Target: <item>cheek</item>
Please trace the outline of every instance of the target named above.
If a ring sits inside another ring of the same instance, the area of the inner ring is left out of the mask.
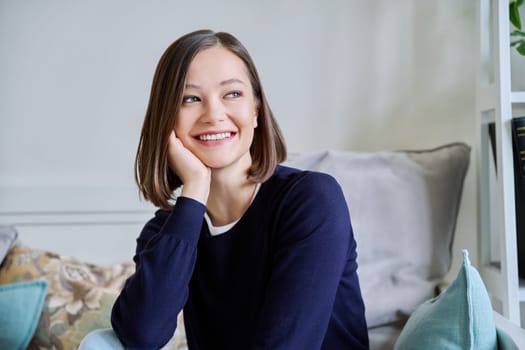
[[[240,122],[245,126],[256,127],[258,118],[257,111],[254,107],[253,105],[245,105],[240,108],[234,113],[232,114],[237,116],[239,121]]]
[[[175,124],[173,128],[174,129],[177,136],[180,137],[185,134],[188,130],[188,127],[187,118],[184,117],[184,115],[179,114],[176,119]]]
[[[182,130],[179,124],[179,123],[176,122],[174,127],[173,128],[173,129],[175,132],[176,137],[180,138],[180,137],[183,133],[182,134]]]

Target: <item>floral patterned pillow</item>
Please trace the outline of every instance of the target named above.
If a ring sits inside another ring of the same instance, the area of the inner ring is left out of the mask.
[[[86,334],[95,329],[111,327],[110,322],[110,314],[113,303],[125,281],[134,271],[134,265],[130,262],[116,264],[104,267],[83,262],[71,257],[67,257],[45,251],[32,249],[26,246],[16,246],[11,249],[0,267],[0,285],[17,282],[33,280],[46,280],[50,284],[44,308],[37,329],[28,349],[40,350],[44,349],[61,350],[75,349]],[[178,328],[172,340],[163,349],[187,349],[183,326]],[[183,325],[181,312],[179,316],[179,325]]]

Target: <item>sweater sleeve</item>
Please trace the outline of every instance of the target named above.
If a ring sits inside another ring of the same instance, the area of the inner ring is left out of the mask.
[[[183,307],[188,297],[188,287],[195,265],[197,245],[202,225],[205,208],[202,204],[192,199],[180,197],[171,212],[159,210],[154,217],[144,227],[137,241],[137,249],[134,257],[135,267],[135,273],[127,279],[123,289],[115,302],[112,310],[111,321],[114,331],[125,346],[136,349],[146,349],[161,348],[172,337],[177,325],[177,315]]]
[[[281,203],[280,213],[276,226],[276,245],[272,259],[272,269],[255,337],[253,349],[303,349],[340,348],[325,343],[329,323],[333,321],[334,304],[340,284],[352,283],[351,287],[345,286],[345,297],[353,299],[349,302],[355,310],[343,310],[356,316],[355,329],[346,329],[341,331],[350,334],[344,348],[359,349],[367,348],[366,323],[364,319],[364,308],[357,277],[356,246],[353,236],[347,205],[340,187],[333,177],[325,174],[315,173],[307,173],[288,193]]]

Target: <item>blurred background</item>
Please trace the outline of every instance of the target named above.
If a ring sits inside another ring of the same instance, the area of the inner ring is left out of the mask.
[[[133,162],[154,69],[164,49],[183,33],[203,28],[231,32],[245,44],[257,65],[268,99],[279,121],[292,152],[332,149],[352,151],[369,151],[432,148],[448,142],[464,141],[473,147],[473,157],[465,185],[457,231],[454,257],[459,260],[461,248],[468,248],[475,264],[477,253],[476,147],[478,124],[475,108],[475,88],[477,53],[476,2],[467,0],[375,0],[371,1],[351,0],[180,1],[96,0],[89,1],[41,0],[0,0],[0,212],[7,213],[52,211],[112,211],[116,213],[151,212],[151,208],[139,201],[133,180]]]

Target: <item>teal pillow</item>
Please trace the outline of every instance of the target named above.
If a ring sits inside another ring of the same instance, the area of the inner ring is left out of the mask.
[[[15,283],[0,286],[0,349],[25,350],[33,336],[39,321],[46,296],[48,285],[47,281],[33,281],[29,282]]]
[[[487,292],[479,273],[470,263],[467,250],[463,250],[463,264],[456,278],[445,291],[438,296],[423,303],[410,316],[395,344],[394,350],[427,349],[489,350],[497,350],[497,339],[496,330],[491,303]]]
[[[516,344],[512,339],[507,333],[501,329],[497,327],[496,329],[498,342],[498,349],[501,350],[519,350],[518,346]]]

